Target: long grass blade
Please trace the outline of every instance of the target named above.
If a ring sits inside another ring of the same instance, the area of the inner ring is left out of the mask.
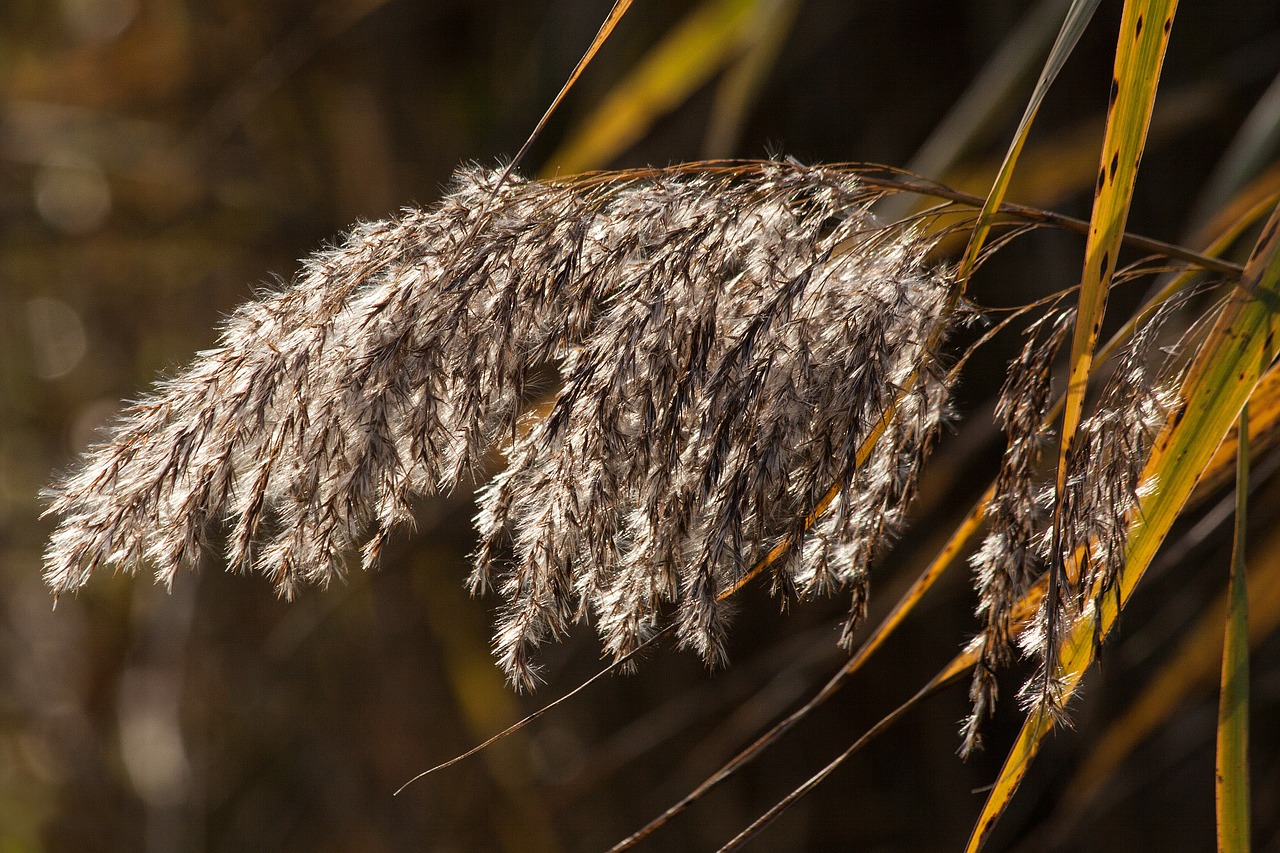
[[[1045,653],[1045,661],[1051,661],[1059,639],[1058,606],[1064,583],[1075,583],[1058,553],[1063,529],[1062,501],[1078,428],[1081,422],[1086,389],[1134,187],[1155,100],[1156,91],[1176,7],[1176,0],[1129,1],[1125,5],[1121,22],[1103,150],[1088,238],[1069,364],[1069,374],[1061,430],[1050,556]],[[1052,700],[1051,666],[1045,665],[1045,700]]]
[[[1144,471],[1143,481],[1158,484],[1131,524],[1126,563],[1116,582],[1115,595],[1100,597],[1097,609],[1087,609],[1069,631],[1053,666],[1054,676],[1062,685],[1064,699],[1070,697],[1093,656],[1098,638],[1106,635],[1182,509],[1222,440],[1227,435],[1263,374],[1280,351],[1280,211],[1275,210],[1265,227],[1232,300],[1228,303],[1191,366],[1181,390],[1185,405],[1181,415],[1172,417],[1161,434]],[[1051,715],[1033,710],[1008,755],[971,836],[968,851],[979,850],[1018,787],[1053,722]]]
[[[1235,528],[1228,594],[1228,605],[1222,660],[1221,690],[1218,716],[1215,791],[1217,819],[1218,849],[1224,853],[1244,853],[1250,849],[1250,788],[1248,766],[1249,714],[1249,625],[1245,562],[1250,445],[1248,439],[1248,405],[1240,413],[1237,471]]]

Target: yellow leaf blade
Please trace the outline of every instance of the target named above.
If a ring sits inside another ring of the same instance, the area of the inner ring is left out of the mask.
[[[1228,587],[1228,608],[1222,658],[1222,671],[1217,734],[1215,799],[1217,816],[1218,850],[1233,853],[1244,853],[1250,849],[1250,789],[1248,768],[1249,698],[1249,676],[1248,609],[1245,568],[1245,532],[1247,525],[1247,503],[1249,471],[1248,410],[1247,404],[1240,414],[1237,459],[1236,516],[1230,579]]]
[[[1069,375],[1062,423],[1057,482],[1057,495],[1064,491],[1070,454],[1082,417],[1085,394],[1123,234],[1153,109],[1158,84],[1177,0],[1131,0],[1125,4],[1120,27],[1111,98],[1080,287],[1077,315],[1069,360]],[[1056,511],[1053,526],[1055,549],[1063,519]],[[1050,577],[1050,608],[1057,591],[1056,579]]]

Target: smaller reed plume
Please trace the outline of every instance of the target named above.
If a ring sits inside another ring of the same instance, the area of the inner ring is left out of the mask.
[[[985,514],[989,533],[970,559],[980,597],[978,614],[986,623],[970,647],[979,654],[970,693],[973,709],[963,728],[962,755],[980,746],[980,722],[993,712],[997,693],[996,670],[1012,662],[1015,645],[1039,662],[1039,671],[1019,691],[1023,705],[1066,721],[1062,688],[1051,675],[1063,633],[1089,608],[1097,608],[1100,597],[1111,594],[1126,557],[1129,532],[1140,517],[1141,498],[1156,484],[1140,481],[1157,430],[1178,406],[1182,367],[1174,349],[1158,354],[1156,345],[1164,325],[1186,300],[1186,293],[1158,306],[1121,349],[1091,414],[1084,419],[1069,457],[1065,487],[1058,495],[1039,464],[1048,434],[1043,418],[1049,408],[1052,366],[1074,324],[1075,310],[1052,312],[1031,325],[1023,352],[1013,362],[995,412],[1005,427],[1006,449]],[[1060,587],[1045,595],[1034,618],[1017,615],[1041,569],[1056,561]],[[1056,536],[1051,523],[1055,503],[1061,522]]]
[[[925,453],[948,404],[935,352],[954,313],[954,288],[945,271],[925,263],[932,240],[905,226],[883,226],[867,210],[876,195],[847,170],[767,162],[600,174],[556,182],[502,181],[491,169],[461,169],[439,205],[357,227],[341,245],[310,257],[292,285],[242,306],[228,321],[218,346],[132,407],[72,474],[51,490],[50,512],[62,517],[46,554],[46,579],[56,591],[75,590],[100,566],[153,567],[161,582],[197,560],[216,535],[225,534],[228,566],[261,570],[289,597],[304,583],[330,581],[357,551],[365,568],[374,564],[390,531],[411,523],[414,498],[450,488],[485,467],[491,449],[500,448],[507,465],[481,490],[473,589],[496,588],[506,603],[495,647],[513,681],[531,682],[530,651],[580,618],[592,617],[610,653],[625,655],[673,614],[683,641],[712,662],[723,657],[724,595],[777,542],[790,543],[786,557],[771,565],[776,586],[805,595],[849,588],[856,616],[865,598],[868,561],[900,522]],[[558,373],[557,391],[539,408],[534,390],[548,370]],[[872,456],[859,460],[860,449],[878,434]],[[839,496],[814,520],[834,486]]]

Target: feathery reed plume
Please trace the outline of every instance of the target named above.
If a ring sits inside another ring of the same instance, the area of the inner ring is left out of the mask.
[[[933,352],[951,318],[952,282],[925,260],[932,241],[907,227],[879,225],[866,207],[877,196],[848,171],[769,162],[590,175],[559,182],[500,181],[490,169],[462,169],[439,205],[355,228],[343,244],[309,258],[293,285],[242,306],[227,323],[219,345],[133,407],[76,471],[53,490],[49,512],[63,516],[46,554],[46,580],[58,591],[77,589],[97,567],[153,565],[160,581],[193,562],[225,525],[228,565],[262,570],[287,597],[302,583],[330,581],[361,544],[364,567],[374,565],[389,531],[412,522],[412,499],[453,486],[482,466],[491,447],[502,446],[507,466],[481,490],[473,589],[496,586],[506,603],[495,647],[514,682],[532,681],[529,651],[585,614],[593,615],[609,652],[623,655],[656,630],[664,603],[675,605],[681,638],[711,662],[723,657],[724,605],[719,599],[772,543],[790,539],[793,553],[773,569],[778,586],[808,594],[851,586],[856,616],[865,593],[867,560],[899,521],[947,398]],[[527,413],[531,375],[552,368],[559,371],[560,387],[543,417]],[[858,449],[888,412],[896,412],[865,466],[857,465]],[[841,496],[815,524],[810,514],[835,483]]]
[[[1176,298],[1162,304],[1147,322],[1139,326],[1120,354],[1092,414],[1081,424],[1078,440],[1069,459],[1065,490],[1056,499],[1061,502],[1063,522],[1057,553],[1045,553],[1044,558],[1067,568],[1061,573],[1064,587],[1056,598],[1056,612],[1048,612],[1048,595],[1039,615],[1019,639],[1024,649],[1040,658],[1041,672],[1025,684],[1019,696],[1028,708],[1040,708],[1062,719],[1065,708],[1059,685],[1047,675],[1058,655],[1056,640],[1065,635],[1062,630],[1048,630],[1051,622],[1065,627],[1078,619],[1087,607],[1097,607],[1100,598],[1114,591],[1116,578],[1126,558],[1129,533],[1143,496],[1157,484],[1140,481],[1155,434],[1181,402],[1177,394],[1183,366],[1172,352],[1157,358],[1152,352],[1166,321],[1185,300]],[[1047,552],[1052,537],[1046,536],[1043,543]]]
[[[1015,627],[1014,609],[1036,574],[1039,543],[1046,517],[1041,504],[1037,469],[1049,431],[1042,421],[1050,399],[1052,364],[1071,330],[1076,311],[1069,309],[1041,317],[1027,331],[1027,343],[1012,362],[994,412],[1006,435],[1006,447],[985,514],[989,532],[969,560],[975,571],[979,595],[978,616],[986,621],[983,630],[975,640],[981,649],[970,690],[973,711],[963,726],[961,755],[967,755],[980,746],[980,722],[993,712],[997,696],[996,671],[1011,662]]]
[[[1062,631],[1048,631],[1050,619],[1066,626],[1080,617],[1091,590],[1096,598],[1110,593],[1126,555],[1129,530],[1143,493],[1154,485],[1138,482],[1154,435],[1179,402],[1175,391],[1180,379],[1176,357],[1155,358],[1152,351],[1167,319],[1185,302],[1185,297],[1166,300],[1134,333],[1119,354],[1092,414],[1083,421],[1062,500],[1064,530],[1057,554],[1048,553],[1051,541],[1046,507],[1055,499],[1052,488],[1035,479],[1047,430],[1041,421],[1048,406],[1052,364],[1072,327],[1074,308],[1045,316],[1029,327],[1027,344],[1013,362],[995,411],[1006,432],[1007,446],[987,509],[988,534],[970,561],[975,570],[980,600],[977,613],[987,622],[970,646],[980,653],[970,690],[972,710],[962,727],[962,756],[981,746],[980,723],[993,712],[997,696],[996,671],[1012,660],[1016,606],[1035,576],[1034,567],[1055,559],[1069,567],[1055,612],[1048,612],[1046,602],[1016,640],[1024,653],[1039,658],[1040,670],[1018,693],[1025,706],[1044,709],[1062,721],[1064,710],[1058,686],[1046,675],[1059,650],[1048,646],[1049,635],[1062,636]]]

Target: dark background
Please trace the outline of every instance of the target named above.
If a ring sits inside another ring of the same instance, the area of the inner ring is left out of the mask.
[[[281,603],[262,578],[226,575],[214,561],[165,590],[144,578],[101,576],[56,607],[40,579],[40,553],[51,526],[35,497],[120,405],[215,341],[218,318],[355,221],[431,201],[460,162],[494,163],[515,153],[594,34],[608,2],[6,0],[0,7],[0,851],[601,850],[642,825],[821,684],[842,660],[835,643],[846,602],[838,599],[779,610],[761,589],[747,589],[731,640],[732,668],[709,674],[693,655],[666,647],[650,654],[634,675],[608,678],[497,747],[391,797],[398,786],[574,686],[601,666],[591,626],[545,654],[548,684],[532,697],[510,693],[487,651],[495,600],[470,600],[463,591],[472,507],[466,490],[422,503],[418,534],[395,543],[383,567]],[[909,164],[977,73],[1009,39],[1025,9],[1021,2],[760,2],[764,15],[795,13],[728,143],[706,141],[722,77],[703,82],[605,166],[663,164],[717,155]],[[1159,730],[1084,816],[1057,835],[1044,829],[1091,738],[1127,702],[1177,630],[1174,615],[1217,591],[1227,557],[1211,539],[1200,560],[1218,573],[1151,581],[1163,608],[1136,606],[1076,710],[1077,729],[1056,735],[992,845],[1074,850],[1211,848],[1214,693],[1209,685]],[[755,849],[957,849],[964,841],[1018,721],[1012,673],[985,753],[965,763],[955,756],[966,688],[955,685],[900,722],[770,828]],[[1181,4],[1130,228],[1165,240],[1186,239],[1206,177],[1280,64],[1280,7],[1259,2]],[[646,850],[714,850],[921,686],[976,631],[967,579],[955,571],[865,672],[770,753],[653,838]],[[1086,216],[1121,7],[1105,2],[1044,108],[1011,198]],[[873,577],[873,615],[886,609],[983,485],[994,457],[984,425],[958,425],[940,450],[941,472],[926,479],[918,523]],[[525,171],[554,170],[556,150],[695,3],[638,2],[528,154]],[[1080,241],[1048,235],[1015,246],[989,268],[976,296],[995,305],[1025,301],[1077,280]],[[1274,639],[1255,653],[1255,819],[1259,848],[1276,849],[1280,779],[1274,752],[1280,651]],[[937,177],[983,192],[1031,88],[1029,79]],[[976,364],[959,389],[959,407],[984,419],[1010,345]]]

